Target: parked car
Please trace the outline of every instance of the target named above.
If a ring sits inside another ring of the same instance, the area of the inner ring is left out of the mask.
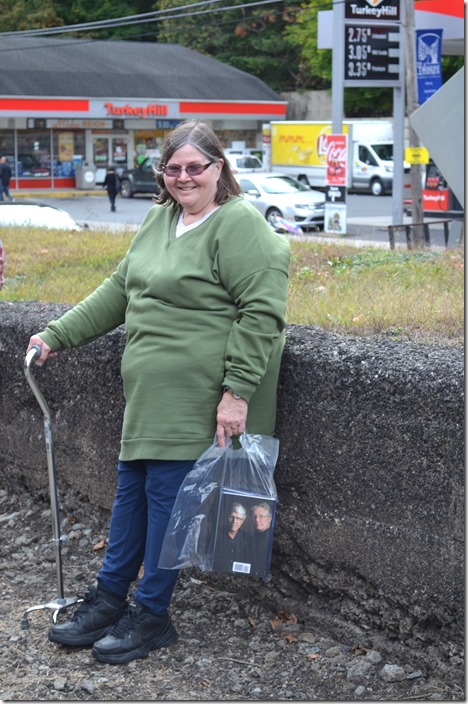
[[[246,199],[254,205],[275,230],[289,230],[279,223],[277,219],[292,221],[304,231],[323,229],[325,214],[325,198],[324,193],[310,188],[294,178],[287,175],[274,173],[251,173],[236,176]]]
[[[123,170],[119,176],[121,183],[121,194],[123,198],[132,198],[135,193],[146,193],[155,195],[161,192],[156,182],[153,166],[154,161],[150,158],[144,161],[136,168]]]
[[[0,202],[0,225],[45,227],[51,229],[57,229],[74,231],[78,231],[83,228],[65,211],[40,201],[23,199],[12,202]]]
[[[250,172],[264,172],[264,168],[261,160],[256,156],[252,155],[229,153],[225,153],[225,155],[228,160],[234,174]]]

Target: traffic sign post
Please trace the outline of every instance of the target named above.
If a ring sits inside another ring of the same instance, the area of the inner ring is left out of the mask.
[[[333,19],[332,105],[332,131],[339,134],[342,130],[343,112],[343,87],[393,87],[394,154],[393,195],[393,225],[400,225],[403,220],[403,172],[405,100],[404,96],[405,58],[405,44],[402,28],[404,24],[404,0],[345,0],[344,4],[340,2],[334,2]]]
[[[326,145],[326,178],[325,201],[325,224],[324,229],[325,233],[345,234],[347,229],[347,213],[346,204],[348,173],[348,138],[346,134],[331,134],[325,136]]]

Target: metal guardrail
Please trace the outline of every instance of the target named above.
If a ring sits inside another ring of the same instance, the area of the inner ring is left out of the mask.
[[[414,248],[414,240],[413,233],[416,228],[421,228],[424,235],[424,241],[425,247],[431,247],[430,232],[430,226],[443,224],[445,248],[448,248],[449,234],[449,223],[458,222],[462,223],[458,243],[460,246],[464,238],[464,219],[460,218],[448,219],[418,223],[414,223],[398,225],[388,225],[390,249],[395,249],[395,231],[405,230],[407,246],[410,251]]]

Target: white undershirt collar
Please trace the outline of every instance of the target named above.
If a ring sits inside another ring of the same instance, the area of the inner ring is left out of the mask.
[[[218,205],[198,220],[186,226],[183,222],[183,212],[180,213],[176,228],[176,237],[179,237],[194,228],[201,224],[215,212],[220,206]]]

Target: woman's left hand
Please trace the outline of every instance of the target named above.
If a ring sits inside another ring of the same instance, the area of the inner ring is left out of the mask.
[[[225,434],[229,437],[241,435],[245,431],[248,408],[248,403],[243,399],[235,399],[230,393],[225,392],[217,408],[217,428],[216,432],[219,445],[225,448]]]

